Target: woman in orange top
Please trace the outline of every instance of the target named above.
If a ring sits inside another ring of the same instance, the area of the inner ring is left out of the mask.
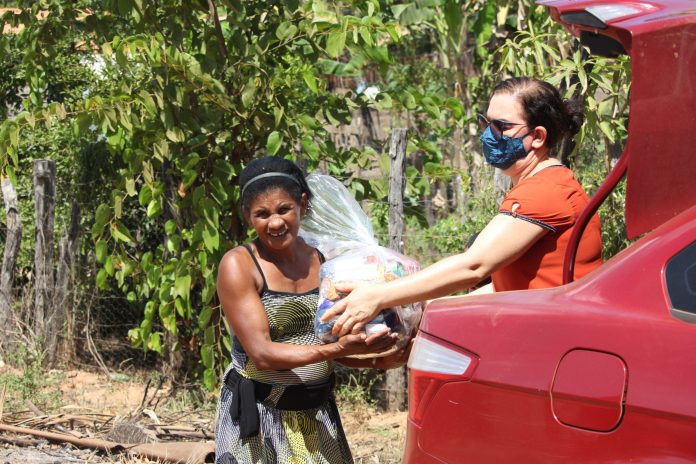
[[[495,88],[486,115],[478,115],[482,129],[481,140],[486,161],[511,178],[513,186],[503,201],[499,212],[480,233],[471,247],[463,253],[448,257],[413,275],[383,284],[341,289],[354,291],[336,304],[323,317],[324,321],[340,314],[334,326],[334,334],[356,333],[383,308],[441,297],[473,286],[490,275],[493,282],[475,291],[479,293],[552,287],[562,284],[562,264],[571,230],[581,212],[588,203],[588,197],[569,169],[556,158],[554,151],[563,139],[573,137],[579,130],[583,121],[582,106],[574,102],[564,102],[557,89],[545,82],[529,78],[513,78],[502,82]],[[601,264],[601,238],[599,218],[595,215],[581,239],[575,265],[575,276],[580,278]]]

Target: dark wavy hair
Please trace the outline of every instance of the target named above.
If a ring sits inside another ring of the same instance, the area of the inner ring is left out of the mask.
[[[525,119],[530,128],[541,126],[545,128],[547,132],[546,145],[553,150],[564,139],[571,139],[578,133],[584,122],[583,102],[581,99],[563,100],[557,88],[547,82],[527,77],[515,77],[500,82],[495,88],[493,94],[503,93],[512,95],[518,98],[525,113]]]
[[[248,209],[252,202],[261,194],[276,188],[280,188],[286,192],[299,204],[303,193],[307,193],[307,200],[311,199],[312,194],[301,169],[293,162],[284,158],[271,156],[253,160],[244,168],[239,177],[240,191],[244,191],[241,200],[241,204],[244,209]],[[245,187],[251,180],[260,175],[267,173],[280,173],[292,176],[296,182],[289,178],[282,176],[270,176],[259,179],[249,184],[247,188]]]

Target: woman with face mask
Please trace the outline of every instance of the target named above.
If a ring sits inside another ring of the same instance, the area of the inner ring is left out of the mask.
[[[588,201],[588,197],[570,170],[559,161],[555,152],[561,141],[573,137],[579,130],[584,119],[581,105],[563,101],[557,89],[545,82],[529,78],[512,78],[497,84],[485,114],[478,115],[482,132],[480,137],[486,161],[511,178],[512,186],[503,201],[498,213],[479,234],[471,247],[464,252],[444,259],[413,275],[384,284],[340,289],[352,293],[332,307],[322,318],[326,320],[339,315],[333,330],[336,335],[356,333],[383,308],[432,299],[470,288],[490,276],[493,282],[479,289],[475,293],[544,288],[561,285],[563,259],[572,228]],[[599,219],[596,214],[590,222],[580,242],[575,265],[575,276],[580,278],[601,264],[601,236]]]

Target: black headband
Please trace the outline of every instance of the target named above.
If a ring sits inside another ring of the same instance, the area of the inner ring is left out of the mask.
[[[260,174],[250,179],[244,186],[241,191],[240,195],[240,199],[242,199],[247,188],[254,182],[261,179],[271,177],[284,177],[290,179],[294,182],[301,187],[300,183],[296,177],[286,173],[276,172],[270,172],[266,173]]]

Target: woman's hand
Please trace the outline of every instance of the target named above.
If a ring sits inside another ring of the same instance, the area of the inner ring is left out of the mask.
[[[332,332],[335,336],[343,336],[350,333],[355,334],[359,333],[367,323],[376,317],[382,308],[379,307],[377,299],[375,295],[379,294],[379,285],[368,285],[358,286],[352,283],[344,283],[336,285],[337,290],[342,293],[349,293],[349,295],[338,301],[335,305],[325,312],[321,319],[323,323],[339,315],[333,327]]]
[[[374,367],[378,369],[391,369],[400,367],[407,363],[415,338],[411,338],[405,346],[392,354],[382,357],[376,359]]]
[[[392,347],[397,342],[397,333],[391,333],[389,329],[385,329],[372,335],[368,336],[364,333],[354,334],[348,334],[341,337],[336,343],[341,353],[340,357],[373,353],[380,353]]]

